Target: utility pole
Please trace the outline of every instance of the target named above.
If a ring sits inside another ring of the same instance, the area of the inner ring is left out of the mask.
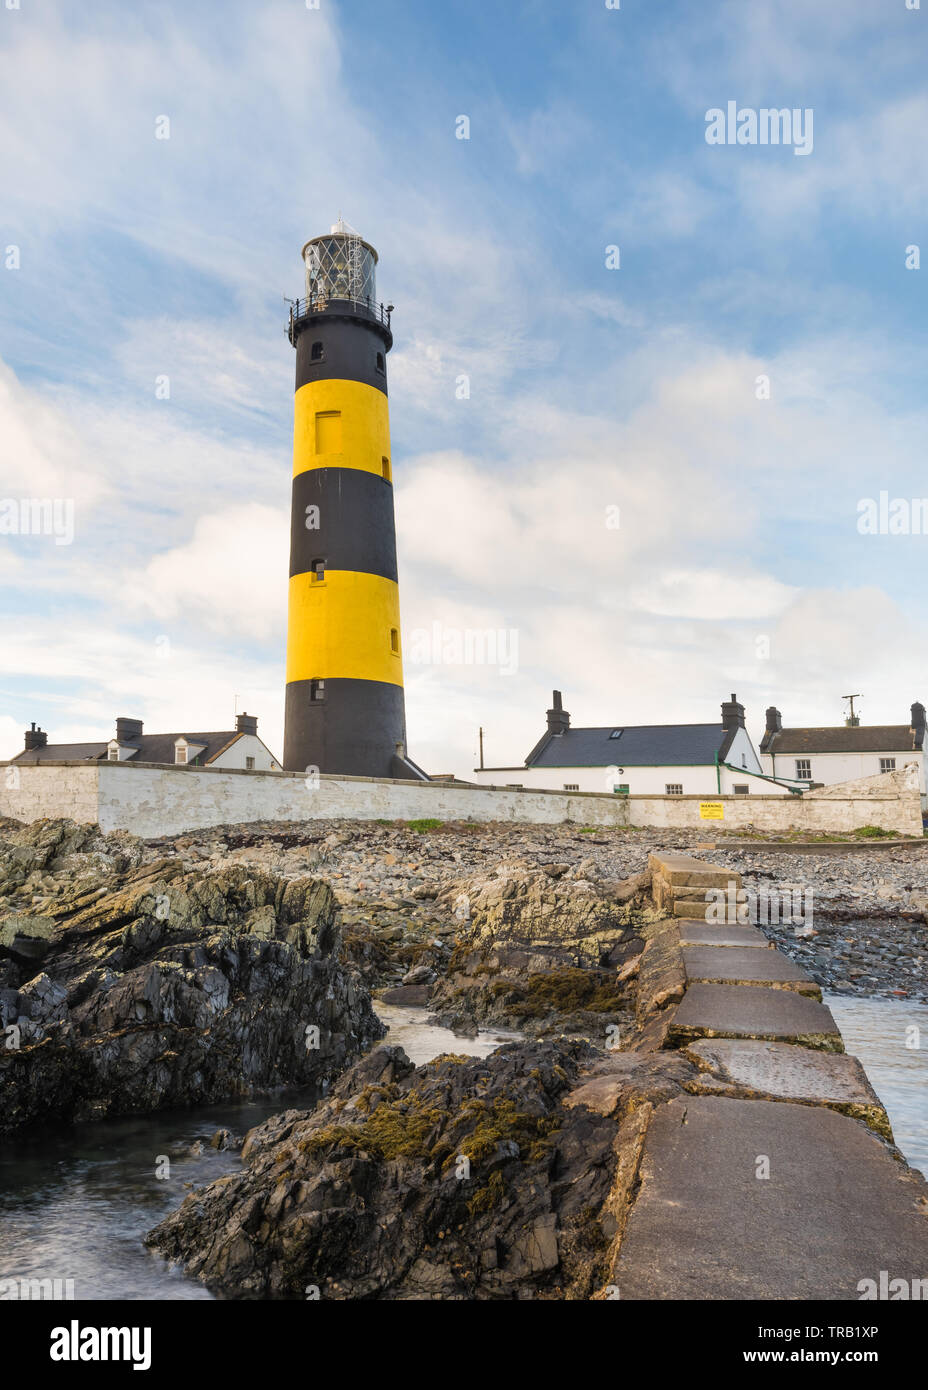
[[[482,771],[484,767],[483,726],[480,726],[479,731],[479,767]]]
[[[854,700],[862,698],[861,693],[842,696],[843,699],[849,702],[849,712],[845,722],[847,727],[858,727],[860,723],[859,715],[855,715],[854,704]]]

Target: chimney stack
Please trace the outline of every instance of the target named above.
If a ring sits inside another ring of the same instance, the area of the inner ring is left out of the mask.
[[[925,706],[919,702],[914,702],[911,707],[911,726],[914,736],[914,744],[916,748],[922,748],[925,742],[926,722],[926,715]]]
[[[136,741],[142,734],[143,730],[143,721],[125,717],[116,717],[116,741],[120,744]]]
[[[769,735],[782,731],[782,720],[780,712],[776,707],[771,706],[766,709],[766,733]]]
[[[569,713],[562,708],[562,697],[560,691],[554,690],[552,708],[547,711],[547,727],[549,734],[561,734],[569,730],[570,720]]]
[[[47,746],[47,732],[36,726],[35,722],[32,722],[31,729],[25,732],[25,751],[29,751]]]
[[[728,730],[738,727],[745,727],[745,714],[743,705],[738,702],[736,694],[732,693],[730,701],[722,703],[721,708],[723,729]]]
[[[237,732],[246,734],[257,735],[257,716],[253,716],[246,713],[241,713],[236,716],[236,728]]]

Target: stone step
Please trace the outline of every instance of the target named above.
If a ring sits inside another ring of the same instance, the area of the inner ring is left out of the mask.
[[[714,1038],[692,1042],[685,1051],[701,1069],[700,1078],[686,1086],[698,1094],[714,1094],[824,1105],[863,1121],[892,1143],[893,1135],[886,1111],[871,1085],[859,1060],[846,1054],[828,1053],[784,1043],[743,1039]]]
[[[817,999],[821,998],[821,989],[805,970],[779,951],[759,950],[755,947],[725,947],[702,945],[690,945],[683,948],[683,959],[688,985],[698,982],[706,983],[735,984],[749,987],[765,986],[792,991]]]
[[[699,945],[725,947],[742,947],[774,949],[774,943],[766,937],[757,928],[745,926],[725,926],[706,923],[696,920],[683,919],[678,922],[681,945]]]
[[[704,899],[700,900],[694,899],[673,899],[672,904],[673,917],[678,918],[705,921],[711,908],[714,919],[718,911],[718,906],[712,903],[706,903]]]
[[[844,1052],[843,1041],[829,1009],[822,1003],[792,990],[734,984],[692,983],[677,1008],[666,1039],[670,1046],[681,1046],[703,1037],[751,1038],[795,1043],[825,1051]]]
[[[742,875],[728,868],[712,865],[688,856],[652,852],[649,856],[649,866],[654,874],[658,874],[673,888],[685,887],[724,888],[732,881],[740,888]]]
[[[640,1184],[610,1276],[621,1300],[860,1300],[866,1278],[878,1282],[883,1270],[893,1279],[923,1280],[928,1272],[928,1185],[916,1172],[903,1166],[871,1131],[857,1121],[828,1108],[772,1101],[698,1097],[673,1100],[657,1108],[648,1123],[638,1173]],[[770,1177],[758,1176],[767,1158]]]

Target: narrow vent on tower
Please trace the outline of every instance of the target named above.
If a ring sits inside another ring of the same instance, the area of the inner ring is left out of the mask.
[[[385,480],[392,483],[392,477],[390,459],[384,455],[382,458],[382,475]]]
[[[399,634],[397,629],[391,627],[390,636],[391,651],[397,655],[399,652]]]
[[[311,362],[321,362],[325,360],[324,355],[323,344],[320,340],[312,343],[311,350]]]

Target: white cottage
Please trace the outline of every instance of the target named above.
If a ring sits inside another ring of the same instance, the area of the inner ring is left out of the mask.
[[[115,736],[107,741],[72,744],[48,744],[47,732],[33,725],[25,734],[25,749],[10,761],[17,763],[32,763],[52,761],[123,761],[246,770],[277,770],[281,765],[258,735],[256,716],[243,713],[237,716],[235,730],[145,734],[142,721],[126,717],[117,717]]]
[[[825,786],[901,770],[912,762],[917,765],[923,810],[928,809],[925,758],[926,710],[920,702],[911,704],[909,725],[894,726],[867,726],[854,722],[839,726],[813,727],[783,727],[780,711],[774,707],[767,708],[765,733],[760,748],[764,771],[774,777]]]
[[[789,788],[765,778],[759,757],[746,730],[744,708],[735,695],[721,705],[721,722],[690,724],[572,728],[559,691],[553,691],[552,708],[547,711],[547,730],[521,765],[474,769],[473,779],[477,784],[632,795],[712,795],[789,794]]]

